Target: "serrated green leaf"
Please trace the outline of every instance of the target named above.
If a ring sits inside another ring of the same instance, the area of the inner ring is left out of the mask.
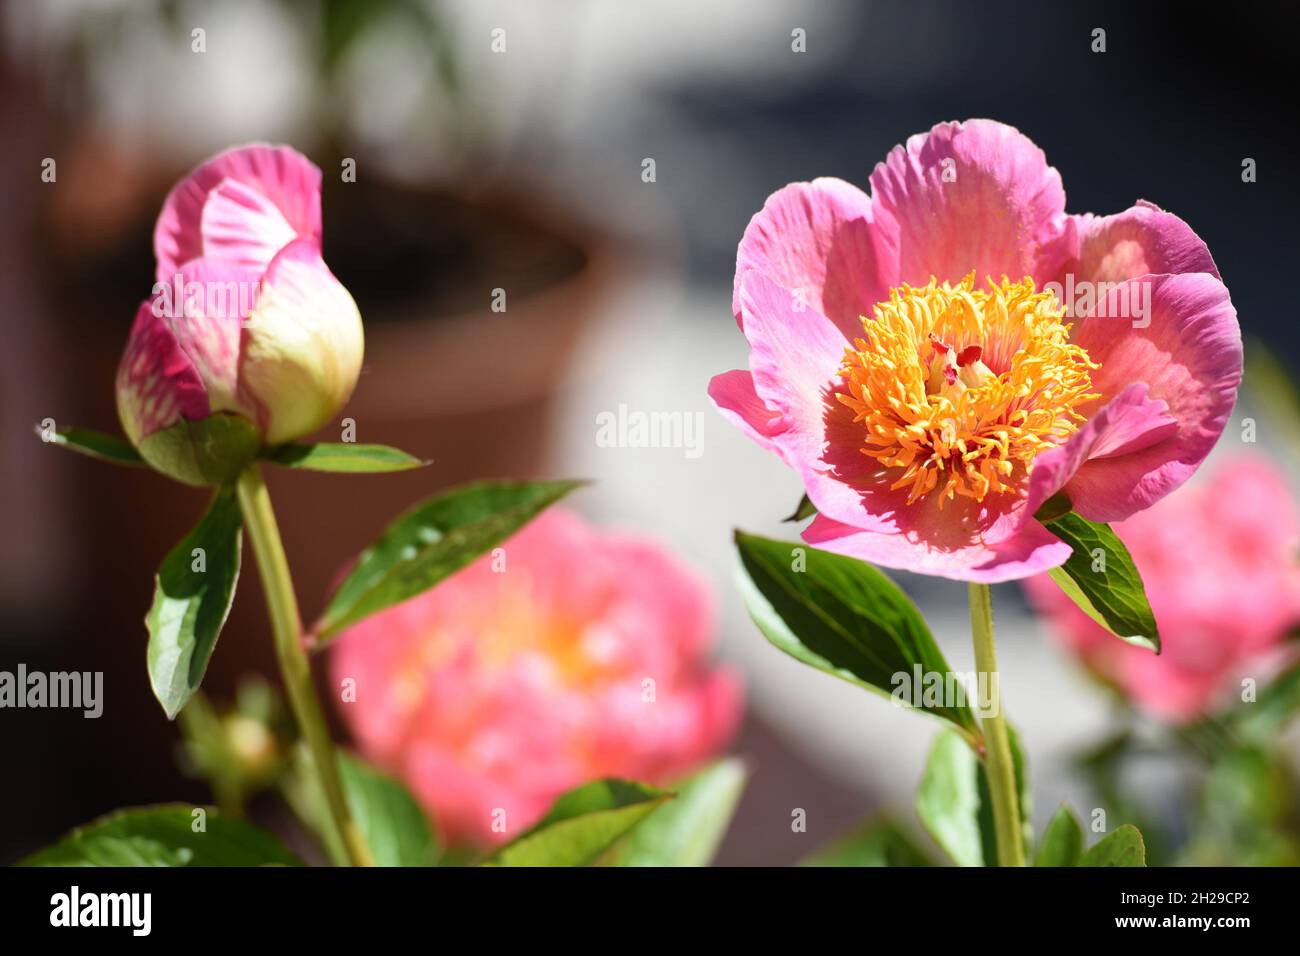
[[[927,704],[922,689],[932,677],[955,689],[959,686],[919,611],[907,596],[881,572],[867,563],[798,544],[776,541],[737,531],[734,536],[742,565],[741,587],[751,617],[771,643],[800,661],[855,684],[950,721],[970,740],[977,740],[980,732],[970,708],[963,699]]]
[[[1160,639],[1155,619],[1147,599],[1141,577],[1126,547],[1106,524],[1090,522],[1072,512],[1047,522],[1047,529],[1072,547],[1072,554],[1064,565],[1049,571],[1050,577],[1080,608],[1104,628],[1127,642],[1160,653]],[[1104,570],[1094,570],[1095,554],[1099,549],[1104,559]]]
[[[241,867],[271,865],[296,866],[302,865],[276,837],[239,820],[223,816],[214,808],[197,808],[181,803],[120,810],[74,830],[57,843],[20,861],[19,866],[127,867],[148,866],[177,867]],[[202,818],[195,813],[202,809]]]
[[[196,527],[166,556],[155,579],[154,601],[146,618],[149,635],[147,658],[151,687],[169,719],[174,718],[200,685],[233,600],[240,567],[241,545],[241,511],[232,488],[218,489],[209,508]]]
[[[1126,823],[1106,836],[1083,854],[1079,865],[1085,867],[1144,867],[1146,852],[1141,834],[1136,827]]]
[[[311,444],[289,444],[270,450],[263,457],[268,461],[281,466],[299,469],[339,473],[383,473],[409,470],[430,464],[396,448],[374,444],[334,443]]]
[[[125,439],[84,428],[72,427],[61,428],[49,433],[38,424],[35,432],[49,444],[60,446],[97,459],[117,464],[143,468],[146,464],[137,450]]]
[[[936,865],[927,852],[920,848],[907,831],[896,821],[886,817],[868,822],[846,836],[819,850],[801,862],[800,866],[827,867],[928,867]]]
[[[417,505],[395,520],[363,555],[333,595],[324,613],[313,629],[318,648],[344,628],[368,616],[425,591],[502,542],[547,507],[581,485],[578,481],[540,481],[532,482],[481,482],[453,489]]]
[[[671,796],[653,788],[629,781],[609,779],[586,784],[559,797],[546,816],[527,832],[498,851],[489,862],[494,865],[511,866],[585,866],[593,863]]]
[[[743,762],[735,758],[727,758],[707,766],[674,788],[676,796],[647,816],[615,851],[610,862],[618,866],[662,866],[693,867],[708,866],[724,836],[744,788],[747,775]]]
[[[1035,867],[1073,867],[1078,865],[1083,852],[1084,836],[1082,827],[1072,810],[1063,803],[1050,820],[1041,840],[1034,861]]]

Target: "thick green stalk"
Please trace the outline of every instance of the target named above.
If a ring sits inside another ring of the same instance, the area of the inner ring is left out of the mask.
[[[988,585],[971,583],[969,587],[971,626],[976,665],[984,699],[980,701],[986,749],[985,763],[991,798],[999,866],[1025,866],[1024,846],[1015,769],[1007,723],[1003,714],[996,658],[990,589]]]
[[[267,489],[257,465],[253,463],[239,476],[237,488],[240,502],[266,598],[278,659],[292,710],[312,756],[332,824],[352,864],[356,866],[373,866],[373,858],[363,835],[351,817],[343,789],[334,748],[311,676],[310,664],[302,644],[301,621],[287,561]]]

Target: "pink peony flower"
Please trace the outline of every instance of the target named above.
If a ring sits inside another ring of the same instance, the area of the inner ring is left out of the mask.
[[[1023,582],[1034,604],[1050,618],[1063,640],[1098,674],[1114,684],[1141,707],[1166,720],[1185,721],[1212,709],[1219,697],[1230,691],[1233,681],[1261,663],[1300,623],[1300,521],[1282,474],[1261,459],[1239,458],[1219,467],[1211,481],[1195,485],[1116,526],[1140,571],[1163,638],[1161,656],[1120,642],[1090,619],[1044,575]]]
[[[1145,202],[1115,216],[1066,215],[1060,176],[1037,147],[1015,129],[986,119],[941,124],[895,148],[871,176],[872,196],[837,178],[792,184],[776,192],[752,219],[739,246],[732,310],[751,347],[749,369],[718,374],[708,390],[723,415],[798,471],[818,515],[803,535],[813,545],[891,567],[973,581],[992,582],[1023,577],[1065,562],[1071,550],[1032,516],[1046,499],[1062,490],[1085,519],[1114,522],[1141,511],[1187,480],[1219,437],[1234,402],[1243,362],[1236,315],[1206,245],[1179,218]]]
[[[118,413],[127,436],[151,464],[181,480],[203,485],[223,480],[263,444],[277,445],[311,433],[330,420],[349,398],[360,373],[363,351],[362,321],[351,297],[321,258],[320,170],[289,147],[253,145],[229,150],[207,161],[174,187],[164,203],[155,230],[156,280],[152,297],[140,306],[117,374]],[[224,413],[214,427],[195,427],[219,414]]]
[[[706,666],[713,620],[709,595],[701,581],[657,545],[633,538],[597,532],[570,514],[551,508],[492,553],[421,596],[362,621],[338,639],[330,656],[334,680],[355,679],[356,701],[340,706],[363,754],[402,777],[451,841],[484,845],[512,839],[537,820],[560,792],[607,775],[664,783],[716,753],[735,732],[740,712],[740,686],[732,674]],[[504,830],[493,826],[504,811]]]

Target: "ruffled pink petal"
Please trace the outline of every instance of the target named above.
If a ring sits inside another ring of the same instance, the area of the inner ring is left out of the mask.
[[[722,415],[763,448],[780,454],[780,448],[772,439],[780,424],[780,416],[765,405],[755,392],[752,374],[745,370],[732,370],[716,375],[711,379],[708,391],[709,396]]]
[[[993,544],[954,528],[946,533],[927,520],[928,527],[891,534],[861,530],[818,514],[803,534],[804,540],[821,549],[853,557],[883,566],[971,582],[994,583],[1028,577],[1064,563],[1072,549],[1035,520],[1024,521],[1017,533]],[[918,502],[916,508],[938,508]]]
[[[277,253],[297,237],[296,232],[272,201],[254,188],[228,178],[221,181],[209,194],[201,213],[201,228],[205,257],[225,260],[258,273],[264,272]]]
[[[956,283],[973,270],[980,285],[987,279],[1032,277],[1039,286],[1059,275],[1067,261],[1077,255],[1077,234],[1065,213],[1065,196],[1059,172],[1048,165],[1044,153],[1014,127],[980,119],[937,124],[929,133],[912,136],[905,146],[896,147],[871,175],[873,210],[878,226],[896,230],[899,273],[889,284],[925,285],[931,277]]]
[[[861,317],[871,315],[875,303],[888,299],[889,279],[896,270],[896,257],[887,234],[873,227],[871,200],[865,193],[849,183],[833,178],[820,178],[810,183],[793,183],[774,193],[750,222],[739,245],[733,291],[733,311],[739,324],[742,320],[741,287],[744,275],[752,269],[773,279],[799,306],[822,313],[850,337],[861,334]]]
[[[226,188],[220,215],[214,214],[211,225],[218,230],[210,237],[205,233],[204,211],[211,193],[228,180],[240,184],[269,201],[296,235],[320,241],[321,229],[320,197],[321,173],[317,167],[291,147],[257,144],[230,149],[203,163],[169,192],[153,232],[158,281],[168,281],[183,263],[205,256],[209,239],[214,242],[214,253],[229,248],[233,237],[251,233],[251,222],[232,229],[232,219],[238,219],[238,211],[231,206],[245,205],[248,217],[263,221],[267,218],[265,209],[252,209],[237,199],[233,188]]]
[[[847,342],[840,330],[816,309],[794,310],[788,292],[767,276],[751,270],[742,281],[740,302],[745,334],[751,345],[750,364],[755,395],[776,417],[775,424],[769,420],[765,437],[789,465],[799,472],[811,500],[822,513],[866,529],[889,530],[894,526],[879,515],[894,511],[906,497],[871,479],[878,465],[860,453],[862,433],[844,423],[853,416],[833,396],[840,383],[839,372]],[[871,509],[864,500],[877,500]]]
[[[1242,343],[1236,315],[1225,286],[1210,274],[1147,276],[1121,284],[1105,299],[1105,316],[1119,316],[1121,302],[1139,302],[1149,287],[1149,313],[1142,319],[1104,317],[1099,310],[1077,324],[1073,338],[1101,367],[1093,376],[1093,384],[1106,401],[1112,397],[1131,395],[1131,383],[1145,383],[1143,403],[1164,402],[1162,413],[1177,422],[1175,430],[1153,419],[1147,407],[1137,441],[1130,436],[1126,444],[1102,443],[1090,451],[1065,488],[1080,515],[1094,521],[1117,521],[1145,508],[1182,484],[1197,468],[1221,435],[1234,405],[1242,371]],[[1070,444],[1081,442],[1077,432]]]
[[[116,377],[116,395],[119,417],[128,438],[136,445],[156,432],[171,426],[182,419],[199,420],[209,415],[209,404],[204,384],[192,361],[180,345],[167,321],[155,312],[153,299],[139,306]]]
[[[1118,282],[1148,274],[1208,273],[1218,279],[1220,275],[1207,246],[1183,220],[1151,203],[1142,200],[1125,212],[1108,216],[1083,215],[1074,217],[1080,233],[1080,254],[1078,262],[1071,269],[1075,282]]]

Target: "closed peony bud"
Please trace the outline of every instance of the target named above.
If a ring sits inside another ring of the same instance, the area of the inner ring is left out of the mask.
[[[348,400],[359,376],[364,346],[360,316],[351,296],[325,265],[320,252],[320,171],[291,148],[256,145],[227,151],[203,164],[171,191],[158,218],[154,240],[158,274],[153,296],[140,307],[117,375],[117,407],[127,436],[152,466],[182,481],[203,486],[228,481],[264,446],[275,446],[309,434],[328,422]]]

